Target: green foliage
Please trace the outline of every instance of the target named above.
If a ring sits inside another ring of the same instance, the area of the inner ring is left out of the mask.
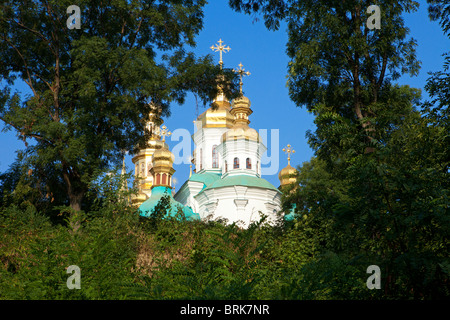
[[[151,40],[159,49],[176,48],[183,33],[191,41],[196,29],[189,31],[187,24],[202,22],[197,7],[183,6],[184,1],[171,4],[181,10],[179,34],[174,29],[160,39],[164,18],[175,13],[170,5],[157,2],[149,11],[156,20],[142,39],[122,38],[129,45],[134,41],[143,45],[126,50],[118,45],[113,51],[97,33],[120,28],[122,20],[136,27],[135,18],[126,14],[139,2],[116,3],[110,10],[93,10],[90,14],[117,19],[116,24],[92,25],[91,36],[79,35],[71,44],[75,72],[65,84],[71,90],[78,85],[77,97],[86,103],[70,109],[65,122],[48,124],[46,138],[58,132],[70,146],[42,149],[44,144],[29,148],[7,172],[1,175],[0,230],[0,299],[447,299],[450,295],[450,268],[449,251],[450,217],[448,211],[449,188],[448,125],[448,68],[432,74],[426,88],[432,98],[417,111],[420,93],[415,89],[390,83],[402,72],[417,70],[413,42],[405,40],[407,30],[401,18],[401,12],[416,9],[413,1],[382,1],[384,12],[382,30],[371,35],[355,28],[365,19],[360,7],[365,1],[303,1],[294,6],[292,1],[259,1],[229,1],[234,7],[249,13],[263,10],[268,27],[277,27],[280,18],[288,18],[290,32],[289,53],[292,57],[290,91],[295,102],[306,104],[316,116],[317,131],[308,134],[316,156],[298,168],[297,183],[282,190],[284,212],[294,208],[296,215],[292,222],[270,226],[261,221],[243,229],[217,221],[185,221],[180,215],[168,217],[169,197],[163,197],[149,218],[139,217],[127,200],[133,190],[125,191],[123,175],[105,175],[100,165],[90,172],[97,179],[84,178],[86,210],[74,210],[69,201],[56,192],[66,181],[56,173],[64,164],[53,161],[58,150],[64,153],[64,159],[79,159],[78,148],[86,147],[94,152],[83,155],[93,164],[98,151],[91,143],[91,131],[72,131],[73,119],[91,127],[108,118],[113,128],[122,118],[99,112],[100,118],[92,118],[97,82],[83,81],[91,78],[100,81],[106,71],[123,66],[109,66],[116,58],[138,73],[130,78],[124,72],[119,83],[131,91],[122,96],[109,95],[97,107],[128,116],[139,90],[160,90],[160,79],[166,79],[174,91],[164,91],[152,98],[168,101],[181,101],[183,91],[207,84],[214,71],[190,54],[175,50],[174,55],[165,57],[166,67],[157,65],[146,43]],[[24,119],[32,120],[26,108],[49,98],[48,93],[24,106],[6,90],[1,90],[0,101]],[[353,65],[361,68],[359,90],[339,77],[353,70],[344,60],[346,50],[362,59]],[[368,290],[366,268],[377,264],[381,270],[381,290]],[[81,289],[68,290],[66,268],[75,264],[81,268]],[[441,1],[429,1],[433,19],[441,20],[445,32],[447,16],[436,13]],[[128,142],[116,138],[106,153],[112,155]],[[189,76],[182,71],[190,66],[198,77],[196,84],[188,88]],[[9,10],[0,11],[0,24],[6,26]],[[167,71],[180,66],[176,76],[167,78]],[[143,87],[131,79],[142,72]],[[27,19],[41,12],[36,8],[25,14]],[[384,64],[391,74],[387,78],[381,73]],[[105,143],[107,134],[103,132],[98,141]],[[35,176],[28,174],[29,169],[42,173]],[[25,135],[34,134],[28,126]],[[362,117],[354,110],[359,105]],[[344,19],[352,19],[346,28]],[[335,39],[340,31],[343,39]],[[375,77],[380,84],[374,88]],[[1,46],[0,55],[7,51]]]
[[[103,216],[88,220],[84,214],[79,214],[70,218],[78,220],[67,225],[79,225],[78,229],[58,225],[52,227],[47,218],[38,213],[30,206],[25,212],[15,207],[10,207],[1,214],[1,248],[0,253],[2,264],[0,270],[0,299],[116,299],[123,298],[124,294],[120,289],[121,283],[132,281],[133,277],[130,271],[135,257],[135,243],[132,234],[132,225],[136,224],[136,217],[129,213],[118,214],[104,210]],[[65,284],[70,274],[66,274],[66,269],[71,265],[78,265],[81,270],[81,282],[82,290],[69,290]]]
[[[151,133],[144,130],[150,111],[149,102],[161,107],[163,115],[169,116],[171,103],[182,103],[187,93],[192,91],[206,103],[217,93],[216,79],[218,74],[225,73],[229,82],[225,93],[230,96],[237,91],[237,76],[230,70],[221,71],[219,66],[213,64],[211,56],[197,58],[189,49],[195,46],[195,37],[202,28],[204,0],[163,1],[113,0],[106,5],[98,0],[58,1],[3,1],[0,6],[0,75],[4,82],[0,83],[0,118],[5,124],[5,130],[15,130],[26,145],[27,160],[34,176],[55,194],[62,189],[70,206],[76,210],[88,209],[83,201],[91,183],[120,162],[125,150],[136,153],[136,148],[144,146]],[[78,5],[81,11],[81,29],[68,29],[66,22],[68,15],[66,11],[70,5]],[[12,92],[12,84],[23,81],[32,94]],[[31,138],[33,144],[27,144]]]
[[[420,64],[415,55],[416,40],[407,38],[409,30],[404,24],[403,13],[417,10],[417,1],[380,1],[376,3],[381,9],[381,30],[370,30],[364,25],[368,15],[365,9],[373,3],[369,1],[250,1],[229,1],[234,9],[248,13],[263,13],[267,28],[277,29],[281,20],[287,21],[289,37],[286,50],[290,58],[288,83],[291,99],[299,106],[304,106],[315,115],[316,130],[307,134],[317,157],[299,168],[298,183],[285,191],[283,209],[295,206],[297,213],[297,223],[306,217],[318,236],[318,252],[312,260],[306,262],[300,271],[292,275],[291,286],[282,285],[285,296],[307,298],[403,298],[428,299],[448,297],[450,284],[447,271],[449,226],[448,201],[449,180],[448,133],[448,56],[443,71],[433,72],[425,88],[430,94],[431,100],[421,105],[422,113],[417,112],[420,103],[420,90],[392,83],[404,73],[417,74]],[[361,289],[361,273],[371,264],[379,265],[382,271],[382,293]],[[444,32],[448,33],[448,6],[445,1],[429,1],[430,18],[440,22]]]

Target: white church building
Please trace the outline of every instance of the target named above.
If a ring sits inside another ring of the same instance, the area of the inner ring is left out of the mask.
[[[174,197],[178,202],[190,207],[203,218],[209,217],[224,219],[230,223],[235,222],[246,228],[251,222],[260,220],[262,214],[267,216],[268,222],[272,222],[277,218],[277,214],[281,209],[281,192],[269,182],[261,177],[261,157],[267,149],[257,131],[249,126],[249,117],[252,113],[250,100],[243,95],[236,99],[231,104],[220,91],[210,108],[200,115],[195,122],[197,130],[192,137],[195,145],[193,160],[196,170],[181,187]],[[241,67],[240,71],[242,78],[243,71]]]
[[[229,223],[236,223],[240,226],[246,228],[250,223],[260,220],[262,215],[267,216],[267,222],[272,223],[277,219],[281,209],[281,191],[266,180],[261,175],[261,158],[267,149],[257,131],[249,126],[250,122],[249,118],[252,113],[250,100],[242,94],[242,77],[251,73],[243,71],[241,64],[240,69],[235,71],[240,75],[241,96],[235,99],[230,103],[220,89],[218,94],[209,108],[194,121],[197,130],[192,136],[195,147],[192,159],[195,169],[173,197],[175,201],[185,207],[190,209],[202,219],[222,219]],[[160,148],[167,146],[158,134],[151,139],[152,144],[133,158],[136,168],[136,175],[141,177],[141,192],[134,200],[135,205],[141,205],[145,199],[149,199],[152,187],[158,185],[157,177],[150,173],[152,165],[152,154]],[[288,165],[279,174],[281,186],[292,182],[291,175],[296,170]],[[226,49],[219,40],[219,46],[211,48],[221,52]],[[166,184],[171,187],[171,176],[173,169],[168,168],[170,175]],[[222,54],[219,64],[222,66]]]

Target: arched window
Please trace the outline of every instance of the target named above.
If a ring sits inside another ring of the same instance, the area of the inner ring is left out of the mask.
[[[218,153],[216,149],[217,145],[214,145],[212,148],[212,167],[214,168],[218,168]]]
[[[225,168],[225,171],[226,173],[228,169],[227,165],[227,161],[225,160],[224,164]]]
[[[164,172],[162,175],[162,183],[160,184],[165,185],[166,185],[166,175]]]
[[[143,178],[145,175],[145,164],[143,163],[141,163],[141,172],[140,174]]]
[[[200,149],[200,158],[199,169],[202,170],[202,158],[203,160],[202,153],[202,149]]]
[[[256,168],[256,174],[258,174],[259,168],[259,161],[257,161]]]
[[[234,158],[233,169],[238,169],[239,167],[239,159],[236,157]]]
[[[156,174],[156,185],[160,185],[160,174]]]
[[[248,158],[246,160],[246,169],[251,169],[252,168],[251,164],[251,160],[252,159]]]

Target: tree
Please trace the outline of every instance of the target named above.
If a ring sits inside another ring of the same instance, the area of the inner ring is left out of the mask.
[[[447,133],[450,128],[448,108],[450,104],[450,95],[448,91],[450,84],[450,74],[449,70],[450,64],[450,52],[444,53],[445,59],[443,71],[431,72],[425,88],[430,95],[431,101],[428,101],[423,104],[423,112],[435,123],[445,128]],[[432,21],[439,21],[440,24],[445,34],[450,37],[450,5],[444,1],[428,0],[429,6],[429,16]],[[447,134],[446,140],[449,139]]]
[[[344,1],[319,1],[315,0],[299,1],[231,0],[230,4],[234,9],[248,13],[255,12],[263,13],[266,25],[270,29],[278,29],[282,19],[287,22],[288,33],[287,54],[291,60],[288,66],[288,82],[290,97],[299,106],[303,106],[326,121],[317,123],[320,131],[323,123],[326,127],[332,126],[338,135],[342,134],[341,126],[347,126],[363,145],[363,151],[372,152],[373,143],[382,138],[376,134],[377,116],[385,109],[392,91],[398,89],[390,84],[404,73],[417,74],[420,67],[415,55],[415,39],[407,39],[409,30],[404,24],[402,13],[416,10],[418,3],[410,0],[398,1],[389,0],[376,2],[381,11],[381,29],[368,30],[365,23],[371,14],[366,11],[373,2],[360,0]],[[324,155],[332,150],[337,151],[339,144],[328,144],[319,137],[315,145],[316,150]]]
[[[170,115],[169,105],[174,102],[182,103],[188,91],[194,92],[205,102],[214,96],[216,90],[216,77],[221,68],[214,65],[210,56],[198,58],[186,51],[186,47],[195,45],[195,37],[202,28],[204,0],[137,1],[112,0],[106,2],[95,0],[65,1],[10,1],[0,2],[0,74],[3,80],[0,89],[0,118],[6,124],[6,128],[16,130],[20,138],[24,140],[30,161],[37,166],[51,168],[63,182],[69,204],[75,210],[80,210],[85,195],[92,181],[113,164],[119,164],[125,150],[134,151],[137,145],[142,147],[150,133],[142,134],[150,111],[149,102],[162,107],[164,115]],[[65,22],[69,17],[66,9],[72,4],[80,7],[81,29],[69,29]],[[24,81],[32,93],[24,97],[10,89],[17,80]],[[223,70],[232,85],[226,93],[238,86],[232,80],[236,78],[230,70]],[[31,145],[27,144],[30,139],[35,142]]]
[[[288,205],[295,203],[298,217],[307,216],[309,225],[318,230],[322,256],[338,257],[323,260],[325,264],[338,265],[334,271],[350,272],[345,284],[359,284],[357,271],[375,263],[382,269],[382,290],[370,293],[355,287],[353,298],[369,297],[388,298],[440,298],[449,296],[448,246],[445,240],[449,233],[448,194],[448,129],[441,124],[446,123],[448,78],[440,72],[428,85],[438,107],[429,109],[429,119],[418,112],[420,90],[393,83],[402,73],[416,74],[420,65],[415,56],[415,40],[407,40],[408,29],[404,24],[402,13],[416,10],[418,3],[414,1],[382,1],[377,3],[381,10],[381,29],[370,30],[366,28],[368,1],[287,1],[279,2],[259,0],[237,1],[229,2],[236,9],[247,13],[262,12],[267,26],[275,29],[279,27],[280,19],[286,20],[289,36],[287,51],[290,58],[288,83],[291,99],[299,106],[304,106],[315,115],[316,131],[308,134],[311,147],[316,151],[316,159],[299,168],[298,187],[284,198]],[[331,298],[348,298],[348,292],[339,292],[342,280],[333,276],[327,286]],[[313,270],[322,265],[319,258],[302,269]]]

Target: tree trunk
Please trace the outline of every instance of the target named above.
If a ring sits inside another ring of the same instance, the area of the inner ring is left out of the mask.
[[[73,193],[73,192],[68,194],[69,198],[69,203],[71,208],[76,211],[80,211],[81,210],[81,206],[82,200],[84,196],[84,192]]]
[[[77,212],[81,210],[81,206],[83,198],[85,193],[85,189],[81,187],[82,183],[78,178],[72,174],[70,170],[63,168],[63,180],[65,181],[66,187],[67,195],[69,199],[69,204],[72,209]]]

